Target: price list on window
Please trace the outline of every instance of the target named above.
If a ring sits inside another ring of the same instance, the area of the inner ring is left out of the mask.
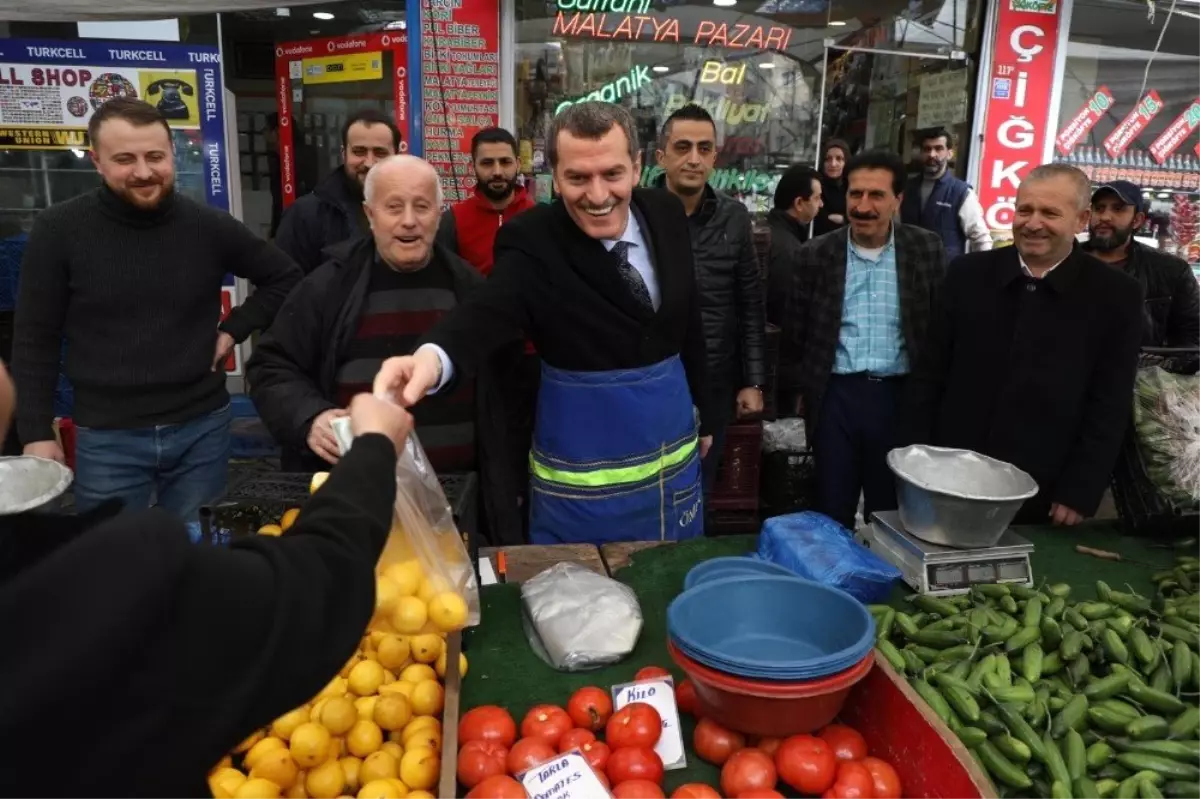
[[[441,173],[446,201],[453,202],[466,198],[475,183],[470,153],[471,138],[481,129],[499,125],[499,27],[498,4],[479,0],[433,0],[422,8],[422,76],[424,103],[424,157]]]

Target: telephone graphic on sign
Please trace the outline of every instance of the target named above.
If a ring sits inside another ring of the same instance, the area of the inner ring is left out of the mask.
[[[185,70],[163,70],[140,72],[141,95],[146,101],[156,106],[172,127],[188,128],[199,126],[200,117],[197,99],[197,77],[195,71]]]

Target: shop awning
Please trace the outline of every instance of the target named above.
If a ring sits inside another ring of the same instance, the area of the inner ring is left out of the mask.
[[[0,0],[0,19],[10,21],[44,21],[145,20],[169,18],[192,14],[203,14],[319,4],[328,0],[276,0],[272,2],[261,0],[34,0]]]

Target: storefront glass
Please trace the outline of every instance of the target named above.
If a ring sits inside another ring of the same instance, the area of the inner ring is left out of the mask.
[[[1147,3],[1124,0],[1076,0],[1072,12],[1054,160],[1082,167],[1096,184],[1118,179],[1136,182],[1151,200],[1149,221],[1139,233],[1146,240],[1183,255],[1195,264],[1200,258],[1196,220],[1200,212],[1200,148],[1196,131],[1200,124],[1200,38],[1196,34],[1200,9],[1193,3],[1178,2],[1173,14],[1170,2],[1155,2],[1152,17]]]
[[[658,178],[653,144],[665,118],[690,101],[706,107],[716,120],[720,152],[710,184],[762,210],[769,202],[778,175],[792,163],[815,163],[818,138],[852,138],[855,149],[879,145],[903,152],[912,144],[909,128],[915,129],[921,86],[927,86],[925,116],[949,127],[966,121],[970,104],[965,88],[950,102],[958,76],[937,79],[928,77],[961,69],[966,87],[974,82],[961,62],[905,56],[943,56],[977,47],[981,3],[964,0],[880,0],[871,4],[861,0],[717,0],[710,4],[647,0],[525,0],[517,6],[516,125],[522,144],[522,171],[534,178],[536,195],[543,201],[551,196],[544,135],[554,114],[572,102],[591,97],[627,104],[637,118],[644,150],[642,184],[649,185]],[[830,51],[828,80],[822,81],[826,39],[847,47],[889,51],[893,53]],[[822,114],[822,89],[829,100]]]

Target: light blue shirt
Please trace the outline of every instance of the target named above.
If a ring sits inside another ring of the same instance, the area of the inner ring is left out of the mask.
[[[907,374],[909,367],[901,325],[898,279],[893,228],[885,247],[874,250],[858,247],[848,235],[846,277],[841,327],[833,372],[838,375],[865,373],[877,376],[894,376]]]
[[[632,208],[630,206],[625,230],[619,239],[602,239],[601,243],[609,253],[618,241],[625,241],[631,245],[627,252],[627,259],[644,281],[654,309],[658,310],[661,303],[661,291],[650,258],[650,252]],[[438,357],[442,368],[442,380],[427,393],[435,394],[453,379],[454,366],[447,353],[440,346],[430,343],[417,349],[432,349]]]

